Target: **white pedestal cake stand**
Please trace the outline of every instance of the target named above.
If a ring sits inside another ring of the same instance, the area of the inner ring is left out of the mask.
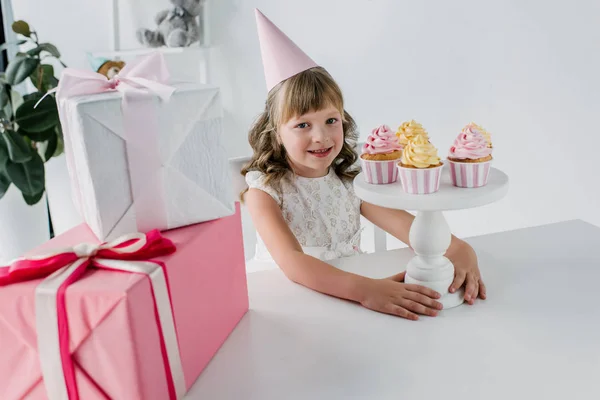
[[[452,185],[449,168],[444,165],[439,191],[433,194],[419,195],[405,193],[401,187],[400,178],[394,184],[378,185],[366,183],[362,172],[354,179],[354,186],[357,196],[364,201],[383,207],[418,212],[409,232],[409,240],[416,255],[408,262],[405,282],[422,285],[434,289],[442,295],[440,302],[447,308],[458,306],[464,302],[464,290],[449,294],[448,289],[454,278],[454,266],[444,255],[449,247],[451,239],[451,232],[442,211],[466,209],[487,205],[503,198],[508,191],[508,175],[495,168],[491,168],[487,185],[479,188],[460,188]]]

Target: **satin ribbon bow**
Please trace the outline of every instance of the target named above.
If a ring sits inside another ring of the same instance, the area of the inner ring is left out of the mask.
[[[150,92],[166,101],[170,98],[175,88],[166,84],[170,77],[163,56],[157,52],[144,56],[126,64],[119,73],[110,79],[99,73],[86,70],[67,68],[63,70],[58,87],[47,92],[36,104],[34,108],[47,96],[55,92],[58,100],[74,96],[93,94],[116,90],[124,92],[133,92],[145,93]]]
[[[145,274],[149,276],[156,305],[157,322],[160,330],[166,374],[169,380],[169,390],[171,399],[182,399],[186,389],[167,284],[163,269],[164,264],[151,258],[172,254],[175,250],[175,246],[170,240],[163,237],[157,229],[144,234],[136,234],[126,235],[111,242],[98,245],[83,243],[69,248],[59,249],[43,254],[18,259],[5,266],[0,267],[0,286],[11,284],[33,279],[45,278],[35,289],[35,307],[38,348],[43,379],[49,400],[78,400],[79,396],[75,379],[75,370],[69,349],[69,334],[66,310],[66,288],[81,278],[87,269],[91,267]]]
[[[323,260],[332,260],[337,258],[346,257],[362,253],[359,246],[361,234],[364,228],[364,227],[358,230],[349,241],[340,243],[335,243],[330,246],[327,250],[323,252],[319,258]]]
[[[59,84],[56,90],[58,99],[81,95],[94,94],[113,90],[143,92],[149,91],[164,100],[168,100],[176,89],[168,85],[169,75],[164,59],[160,53],[154,52],[145,57],[141,57],[127,64],[119,73],[109,80],[104,75],[91,71],[66,68],[62,73]]]

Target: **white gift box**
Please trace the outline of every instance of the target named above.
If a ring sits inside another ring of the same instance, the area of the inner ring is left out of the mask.
[[[126,138],[132,135],[144,135],[145,132],[125,132],[123,119],[122,102],[123,94],[117,91],[68,98],[60,103],[59,110],[65,134],[65,149],[69,163],[74,199],[84,220],[100,240],[110,240],[125,234],[141,230],[157,229],[164,230],[220,218],[235,213],[234,197],[226,152],[223,146],[223,129],[220,90],[215,86],[196,84],[176,84],[176,90],[168,101],[159,100],[155,95],[144,100],[153,103],[145,108],[151,111],[147,116],[154,119],[157,130],[154,146],[161,160],[151,160],[159,168],[148,168],[146,179],[160,182],[157,197],[161,197],[164,209],[150,210],[137,207],[133,192]],[[155,216],[163,212],[163,222],[156,222]],[[141,220],[144,229],[138,229]]]

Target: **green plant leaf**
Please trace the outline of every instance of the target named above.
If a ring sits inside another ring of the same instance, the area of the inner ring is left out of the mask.
[[[10,160],[15,163],[21,163],[29,161],[31,158],[33,153],[31,148],[23,137],[17,133],[11,130],[9,130],[1,134],[7,147]]]
[[[10,97],[7,90],[5,85],[4,84],[0,84],[0,109],[2,109],[7,105],[10,100]]]
[[[59,137],[57,141],[57,147],[53,155],[53,157],[57,157],[64,153],[64,141],[62,137]]]
[[[38,152],[43,158],[46,163],[51,157],[53,157],[58,145],[58,137],[54,129],[51,132],[51,136],[45,141],[37,143]]]
[[[59,119],[57,107],[55,99],[53,96],[48,96],[35,108],[36,100],[26,100],[16,111],[15,116],[20,128],[27,132],[37,133],[45,131],[55,127],[59,123]]]
[[[24,36],[29,37],[31,36],[31,32],[30,27],[28,23],[22,20],[19,20],[12,23],[12,29],[15,33],[20,34]]]
[[[17,55],[8,65],[6,69],[6,78],[9,84],[16,85],[22,82],[36,69],[40,62],[40,60],[35,58],[28,57],[27,55]]]
[[[60,123],[56,125],[55,130],[59,139],[63,140],[63,133],[61,124]]]
[[[8,190],[10,186],[11,182],[10,178],[8,176],[5,171],[1,170],[0,171],[0,199],[3,197]]]
[[[27,40],[22,39],[15,42],[7,42],[0,45],[0,51],[6,50],[8,47],[14,45],[19,46],[24,44],[27,43]]]
[[[52,65],[46,64],[40,64],[33,72],[30,76],[30,78],[34,86],[40,91],[44,93],[58,85],[58,79],[54,75],[54,69]],[[41,82],[39,81],[41,76]]]
[[[36,47],[27,51],[28,54],[34,56],[38,55],[43,51],[45,51],[49,53],[53,56],[57,58],[60,58],[60,53],[57,48],[53,44],[49,43],[41,43]]]
[[[12,123],[13,121],[14,123],[14,110],[16,110],[23,102],[23,97],[18,91],[11,89],[10,93],[11,101],[7,107],[8,108],[7,115],[10,115]]]
[[[23,101],[27,101],[30,100],[35,101],[34,105],[43,97],[44,93],[42,92],[37,91],[32,93],[24,95],[23,97]]]
[[[53,155],[53,157],[57,157],[64,153],[64,141],[62,129],[60,124],[57,124],[56,128],[57,138],[57,146],[55,151]]]
[[[8,149],[4,140],[0,139],[0,172],[2,172],[9,158],[9,156]]]
[[[12,109],[11,103],[9,102],[1,111],[3,116],[8,120],[12,121],[13,120]]]
[[[18,189],[19,188],[23,194],[30,196],[35,196],[45,189],[45,171],[43,161],[37,152],[32,152],[31,160],[25,163],[14,163],[9,161],[6,167],[6,171],[8,176]]]
[[[28,205],[33,205],[39,202],[43,196],[45,190],[43,190],[38,193],[38,194],[31,196],[24,193],[22,193],[22,196],[25,201]]]
[[[37,142],[44,142],[48,140],[52,137],[56,137],[56,133],[54,129],[54,127],[51,128],[45,131],[39,132],[27,132],[22,129],[19,129],[18,133],[23,136],[30,138],[32,141]]]

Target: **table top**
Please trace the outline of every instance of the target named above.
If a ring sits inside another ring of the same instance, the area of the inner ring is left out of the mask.
[[[464,209],[477,207],[489,204],[498,200],[505,196],[508,191],[509,178],[505,173],[498,169],[491,167],[487,185],[479,188],[459,188],[452,184],[449,167],[443,166],[439,191],[435,193],[424,195],[410,194],[403,191],[400,180],[394,183],[385,185],[378,185],[366,183],[362,173],[357,176],[354,181],[355,192],[359,198],[370,203],[389,208],[419,211],[439,211]]]
[[[600,399],[600,310],[597,296],[600,279],[600,229],[579,219],[555,224],[475,237],[467,240],[477,251],[481,270],[488,289],[488,299],[442,311],[438,317],[410,321],[368,310],[354,303],[323,295],[291,282],[278,270],[263,271],[249,274],[250,309],[191,389],[186,399],[252,400],[339,399],[536,399]],[[386,277],[401,271],[412,256],[409,248],[339,259],[334,263],[339,268],[372,277]]]

